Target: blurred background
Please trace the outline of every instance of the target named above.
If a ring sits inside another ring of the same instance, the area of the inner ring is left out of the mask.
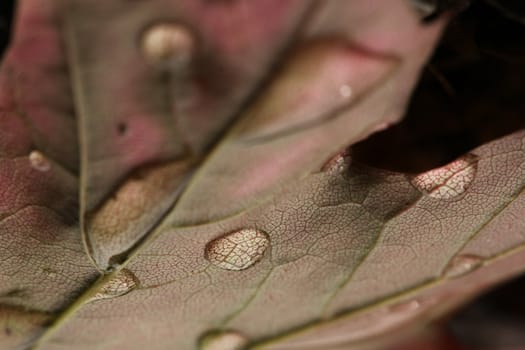
[[[418,87],[415,92],[406,117],[403,122],[371,137],[352,148],[353,157],[360,162],[382,168],[407,172],[419,172],[445,164],[467,151],[489,141],[525,127],[525,0],[479,0],[470,2],[463,0],[420,0],[424,3],[437,4],[444,11],[438,11],[427,18],[428,22],[439,16],[446,15],[449,8],[462,9],[455,16],[435,54],[426,68]],[[446,349],[469,350],[525,350],[525,276],[507,283],[483,295],[446,320],[426,336],[401,346],[399,350],[421,350]],[[9,40],[13,17],[13,0],[0,0],[0,56],[4,52]]]
[[[7,44],[9,36],[11,24],[12,23],[13,5],[14,1],[10,0],[2,0],[0,3],[0,53],[3,53]]]

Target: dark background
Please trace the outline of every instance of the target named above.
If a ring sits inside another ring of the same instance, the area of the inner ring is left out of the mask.
[[[357,161],[378,167],[409,172],[418,172],[440,166],[479,145],[525,127],[525,0],[476,0],[454,18],[430,63],[426,69],[415,92],[406,117],[402,123],[372,137],[352,148],[352,154]],[[525,348],[525,278],[521,277],[495,289],[479,298],[452,317],[445,327],[465,349],[501,350],[516,347]],[[0,0],[0,55],[8,43],[13,14],[13,0]],[[446,5],[454,0],[440,0]]]
[[[8,42],[9,34],[9,29],[11,25],[12,21],[13,5],[13,0],[0,0],[0,53],[3,52]]]

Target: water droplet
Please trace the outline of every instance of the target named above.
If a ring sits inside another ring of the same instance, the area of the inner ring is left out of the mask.
[[[240,350],[245,348],[248,343],[248,339],[240,333],[235,331],[217,331],[215,332],[211,332],[202,338],[200,345],[200,350]]]
[[[411,300],[409,301],[401,302],[397,304],[392,305],[389,307],[389,311],[393,313],[410,313],[415,311],[421,307],[421,305],[419,301],[415,300]]]
[[[473,271],[482,265],[483,261],[481,257],[473,255],[459,255],[454,257],[446,267],[443,272],[443,276],[447,278],[454,278],[462,276],[468,273]]]
[[[32,167],[37,170],[43,172],[48,171],[51,167],[51,165],[49,161],[41,152],[37,151],[32,151],[29,155],[29,160],[31,167]]]
[[[137,287],[139,283],[137,278],[132,272],[127,269],[122,269],[121,271],[117,272],[113,279],[109,280],[89,301],[92,301],[117,297],[124,295],[128,293]]]
[[[345,171],[350,166],[351,160],[348,150],[344,150],[333,157],[326,162],[320,171],[331,173],[341,173]]]
[[[467,155],[442,167],[431,170],[417,176],[412,179],[412,184],[421,191],[434,198],[445,199],[452,198],[464,193],[475,177],[477,165],[477,158],[472,155]]]
[[[351,87],[349,85],[345,84],[343,85],[341,85],[339,89],[339,92],[342,98],[347,99],[348,99],[352,96],[353,92]]]
[[[147,59],[154,63],[164,63],[176,67],[186,66],[190,61],[194,51],[195,41],[191,32],[185,27],[179,24],[173,23],[164,23],[155,25],[148,29],[144,34],[142,40],[142,50]]]
[[[256,229],[243,229],[218,238],[207,244],[205,255],[206,259],[216,266],[229,270],[243,270],[253,265],[262,258],[269,245],[269,239],[266,233]]]

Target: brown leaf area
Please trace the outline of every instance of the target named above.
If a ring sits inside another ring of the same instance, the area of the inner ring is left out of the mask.
[[[393,0],[386,5],[367,1],[157,1],[148,2],[19,0],[15,34],[0,71],[0,348],[5,349],[177,349],[228,350],[253,349],[379,349],[422,329],[482,291],[525,270],[525,227],[520,219],[525,211],[525,131],[518,132],[481,146],[439,168],[418,174],[378,170],[354,160],[345,149],[402,118],[413,88],[445,25],[445,19],[423,26],[409,2]]]

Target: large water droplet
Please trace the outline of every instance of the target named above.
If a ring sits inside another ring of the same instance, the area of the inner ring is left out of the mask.
[[[192,33],[185,27],[179,24],[173,23],[165,23],[155,25],[150,28],[143,34],[142,41],[142,49],[144,54],[147,59],[154,63],[167,64],[174,67],[186,66],[190,61],[193,55],[195,43]]]
[[[473,271],[482,265],[483,261],[481,257],[473,255],[458,255],[452,259],[443,272],[443,277],[449,278],[453,278],[462,276],[468,273]]]
[[[93,301],[98,300],[118,297],[124,295],[128,293],[137,287],[139,283],[137,278],[132,272],[127,269],[122,269],[121,271],[117,272],[115,276],[104,285],[89,301]]]
[[[51,167],[51,165],[48,159],[39,151],[32,151],[29,155],[29,160],[31,167],[39,171],[43,172],[48,171]]]
[[[477,158],[472,155],[467,155],[442,167],[431,170],[417,176],[412,179],[412,184],[421,191],[434,198],[445,199],[452,198],[464,193],[475,177],[477,165]]]
[[[225,331],[221,332],[217,331],[218,332],[211,332],[202,338],[200,345],[200,350],[240,350],[245,348],[248,343],[248,339],[240,333],[235,331]]]
[[[206,259],[216,266],[229,270],[243,270],[253,265],[262,258],[269,245],[269,239],[266,233],[256,229],[242,229],[218,238],[207,244],[205,254]]]

